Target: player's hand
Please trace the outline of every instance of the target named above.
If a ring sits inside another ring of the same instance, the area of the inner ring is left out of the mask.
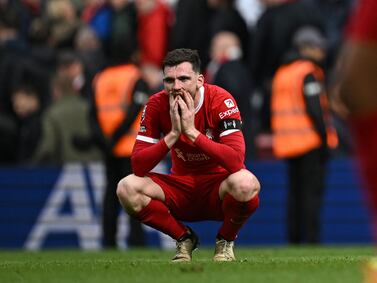
[[[195,111],[194,100],[188,91],[183,91],[183,95],[181,96],[177,96],[178,98],[177,102],[179,107],[181,111],[181,128],[183,133],[187,136],[188,136],[193,142],[199,133],[196,129],[195,126]]]
[[[174,97],[174,96],[170,94],[169,96],[170,114],[172,126],[171,132],[172,131],[176,136],[177,134],[178,138],[181,133],[181,119],[179,111],[178,98],[179,96]]]

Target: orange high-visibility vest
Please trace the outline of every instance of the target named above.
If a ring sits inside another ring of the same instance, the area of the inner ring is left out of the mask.
[[[128,107],[132,102],[134,86],[140,77],[140,71],[136,66],[129,64],[107,68],[96,76],[94,84],[95,90],[95,101],[97,109],[97,117],[101,128],[105,136],[111,137],[126,117]],[[127,157],[131,156],[132,151],[139,128],[141,116],[141,110],[130,129],[129,132],[119,139],[118,143],[113,147],[113,155],[120,157]]]
[[[272,117],[271,122],[273,134],[273,150],[276,157],[281,158],[293,157],[307,152],[313,149],[320,147],[322,143],[320,136],[315,129],[312,121],[306,110],[305,100],[303,92],[304,79],[306,75],[313,74],[317,80],[323,81],[324,75],[322,70],[313,63],[307,60],[299,60],[279,68],[276,73],[273,81],[271,103]],[[329,110],[326,92],[323,89],[320,98],[323,113],[326,126],[327,138],[327,143],[330,148],[334,148],[338,145],[338,140],[336,132],[331,123]]]

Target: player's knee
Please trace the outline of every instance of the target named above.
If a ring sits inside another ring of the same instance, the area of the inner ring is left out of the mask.
[[[256,196],[260,191],[260,184],[257,178],[252,174],[245,176],[242,178],[238,179],[237,183],[234,185],[233,190],[233,194],[232,194],[235,199],[239,201],[248,201]]]
[[[252,176],[250,184],[251,183],[250,187],[251,186],[250,190],[251,192],[251,198],[255,197],[254,196],[259,194],[261,187],[259,180],[253,175]]]
[[[128,214],[133,215],[138,212],[144,207],[145,207],[146,203],[141,192],[142,191],[140,187],[141,186],[137,181],[137,177],[132,174],[122,179],[118,184],[116,192],[120,202],[123,207]]]
[[[119,181],[116,192],[118,197],[122,203],[128,203],[133,198],[136,193],[136,190],[133,185],[132,179],[132,175],[130,175],[120,180],[122,181]]]

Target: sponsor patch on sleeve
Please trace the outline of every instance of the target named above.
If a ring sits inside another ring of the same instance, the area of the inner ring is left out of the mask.
[[[242,129],[242,121],[237,119],[227,119],[220,121],[219,127],[220,131],[233,130],[237,129],[240,130]]]
[[[233,103],[232,99],[229,98],[229,99],[224,100],[224,104],[228,107],[226,108],[231,108],[235,106],[234,101]]]
[[[221,112],[219,114],[220,119],[223,119],[232,115],[239,112],[239,111],[238,107],[234,107],[234,108],[226,110],[227,111]]]

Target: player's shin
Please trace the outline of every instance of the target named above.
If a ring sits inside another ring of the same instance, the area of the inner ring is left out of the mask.
[[[253,213],[257,208],[259,204],[259,199],[258,194],[250,200],[245,202],[240,202],[233,198],[230,194],[226,194],[223,200],[222,207],[224,215],[224,221],[218,233],[218,238],[222,238],[228,241],[234,241],[242,226]]]
[[[162,201],[152,199],[147,206],[143,208],[140,212],[135,215],[136,218],[143,223],[168,235],[177,240],[183,236],[187,233],[187,228],[181,223],[176,220],[170,213],[166,205]]]

